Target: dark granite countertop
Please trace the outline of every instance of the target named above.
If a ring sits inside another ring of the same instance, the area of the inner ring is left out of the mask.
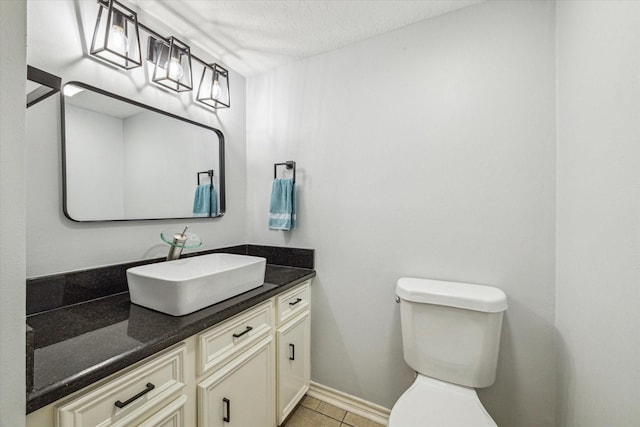
[[[27,413],[32,412],[172,345],[223,321],[316,275],[313,269],[280,266],[268,264],[266,269],[265,283],[260,287],[188,315],[177,317],[163,314],[131,303],[126,292],[91,301],[28,316],[27,321],[34,331],[33,377],[33,390],[27,393]]]

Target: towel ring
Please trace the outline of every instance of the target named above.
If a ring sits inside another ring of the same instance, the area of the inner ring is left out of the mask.
[[[296,179],[296,162],[294,161],[285,161],[287,162],[279,163],[274,163],[274,179],[278,178],[277,177],[277,167],[280,166],[286,166],[287,171],[288,170],[293,169],[293,183],[295,183]]]
[[[205,174],[209,177],[210,181],[210,185],[213,186],[213,182],[214,170],[209,170],[205,171],[197,172],[197,185],[200,185],[200,176],[201,174]]]

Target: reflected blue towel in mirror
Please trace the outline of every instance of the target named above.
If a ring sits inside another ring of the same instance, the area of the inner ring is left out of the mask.
[[[276,230],[292,230],[296,228],[296,201],[295,186],[292,179],[275,179],[272,185],[272,190],[270,203],[269,220],[269,229]]]
[[[201,184],[196,188],[194,197],[193,212],[194,216],[217,216],[217,196],[215,188],[209,184]]]

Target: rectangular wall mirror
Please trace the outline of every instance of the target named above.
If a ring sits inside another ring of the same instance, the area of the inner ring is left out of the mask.
[[[164,219],[181,219],[199,217],[219,217],[225,213],[224,137],[221,131],[168,113],[79,82],[66,83],[61,93],[63,169],[63,203],[65,216],[74,221],[98,221]]]

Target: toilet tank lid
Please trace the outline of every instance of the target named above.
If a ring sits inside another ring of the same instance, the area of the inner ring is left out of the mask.
[[[408,301],[455,307],[483,312],[501,312],[507,310],[507,299],[505,293],[500,289],[490,286],[417,278],[400,278],[397,282],[396,292],[399,297]]]

